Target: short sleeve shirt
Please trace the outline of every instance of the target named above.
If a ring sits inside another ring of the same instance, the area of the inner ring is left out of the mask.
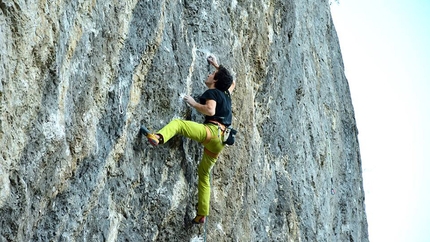
[[[201,104],[205,104],[207,100],[213,100],[216,102],[216,106],[215,115],[213,116],[205,116],[205,123],[206,123],[211,120],[217,121],[227,126],[231,125],[232,121],[232,116],[231,99],[230,94],[228,90],[224,92],[218,89],[207,89],[200,97],[200,102]]]

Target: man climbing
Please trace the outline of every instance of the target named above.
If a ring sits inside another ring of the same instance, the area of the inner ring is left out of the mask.
[[[173,137],[178,134],[199,142],[204,146],[203,156],[198,166],[198,201],[197,216],[191,221],[195,224],[200,224],[205,223],[205,218],[209,215],[210,193],[210,172],[217,160],[218,156],[224,147],[223,140],[226,127],[230,126],[232,122],[231,93],[235,87],[235,82],[227,69],[221,65],[218,65],[216,58],[210,55],[206,60],[217,69],[214,72],[209,74],[205,83],[208,88],[200,97],[198,102],[188,95],[184,96],[184,101],[201,113],[205,115],[205,120],[203,124],[197,123],[192,121],[177,119],[173,120],[156,133],[152,133],[142,125],[141,132],[147,137],[149,142],[154,146],[165,143]]]

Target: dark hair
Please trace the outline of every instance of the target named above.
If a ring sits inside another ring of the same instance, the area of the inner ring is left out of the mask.
[[[220,65],[217,71],[214,76],[214,80],[218,80],[215,83],[215,87],[220,90],[223,91],[225,91],[229,89],[233,82],[233,78],[229,72],[224,66]]]

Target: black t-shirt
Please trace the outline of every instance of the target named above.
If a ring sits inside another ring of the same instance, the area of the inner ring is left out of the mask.
[[[216,106],[215,115],[213,116],[205,116],[205,123],[209,121],[210,120],[214,120],[219,122],[227,126],[231,125],[232,121],[231,99],[230,94],[228,90],[224,92],[223,92],[218,89],[209,89],[203,93],[200,97],[200,103],[204,105],[205,103],[206,105],[206,100],[213,100],[216,102]]]

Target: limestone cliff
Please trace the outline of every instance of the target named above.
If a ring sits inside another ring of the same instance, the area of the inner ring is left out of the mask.
[[[368,241],[360,156],[354,113],[337,37],[331,17],[328,0],[241,0],[227,1],[167,0],[41,1],[0,0],[0,91],[1,101],[0,134],[0,241],[189,241],[204,236],[202,228],[184,229],[184,221],[193,218],[196,199],[196,169],[202,150],[196,142],[177,137],[164,146],[153,148],[137,133],[142,122],[155,131],[174,118],[180,118],[202,121],[202,116],[180,101],[183,94],[199,95],[205,90],[204,81],[211,70],[205,60],[207,53],[214,53],[220,62],[234,72],[237,85],[233,99],[234,125],[239,131],[236,144],[225,149],[212,172],[212,190],[211,213],[206,226],[206,241]]]

